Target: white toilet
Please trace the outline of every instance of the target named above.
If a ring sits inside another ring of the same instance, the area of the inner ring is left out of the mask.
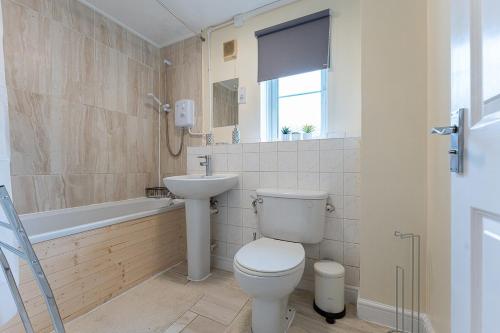
[[[242,247],[235,256],[233,264],[236,279],[244,291],[252,296],[252,333],[284,333],[290,326],[296,311],[288,307],[288,298],[298,284],[304,271],[305,263],[305,252],[301,243],[317,244],[323,239],[327,193],[318,191],[273,189],[258,189],[255,204],[258,213],[259,223],[259,230],[263,237]]]

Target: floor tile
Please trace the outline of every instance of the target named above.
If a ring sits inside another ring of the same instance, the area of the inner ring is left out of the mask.
[[[203,316],[199,316],[189,324],[181,333],[223,333],[227,327],[219,323]]]
[[[194,320],[195,320],[198,315],[197,314],[190,311],[188,311],[185,313],[170,326],[164,333],[179,333],[184,329]]]

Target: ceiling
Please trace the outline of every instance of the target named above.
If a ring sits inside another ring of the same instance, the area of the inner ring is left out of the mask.
[[[291,0],[80,0],[81,2],[91,6],[101,13],[113,19],[159,47],[163,47],[192,36],[199,32],[204,28],[216,25],[229,20],[236,16],[259,8],[263,10],[277,7],[292,2]],[[187,27],[179,21],[183,20]]]

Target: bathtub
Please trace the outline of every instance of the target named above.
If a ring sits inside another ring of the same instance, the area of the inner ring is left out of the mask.
[[[119,223],[159,214],[178,208],[184,207],[184,201],[179,199],[160,199],[139,198],[114,202],[71,208],[21,215],[20,218],[25,228],[30,240],[33,244],[78,233],[108,226]]]

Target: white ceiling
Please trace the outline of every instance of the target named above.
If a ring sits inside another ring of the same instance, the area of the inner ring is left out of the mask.
[[[130,29],[157,46],[162,47],[190,37],[199,32],[204,28],[215,25],[229,20],[235,16],[271,4],[273,8],[293,2],[289,0],[79,0],[94,8],[98,11]],[[174,15],[174,16],[157,1],[161,1]],[[187,29],[175,16],[176,16],[186,23]]]

